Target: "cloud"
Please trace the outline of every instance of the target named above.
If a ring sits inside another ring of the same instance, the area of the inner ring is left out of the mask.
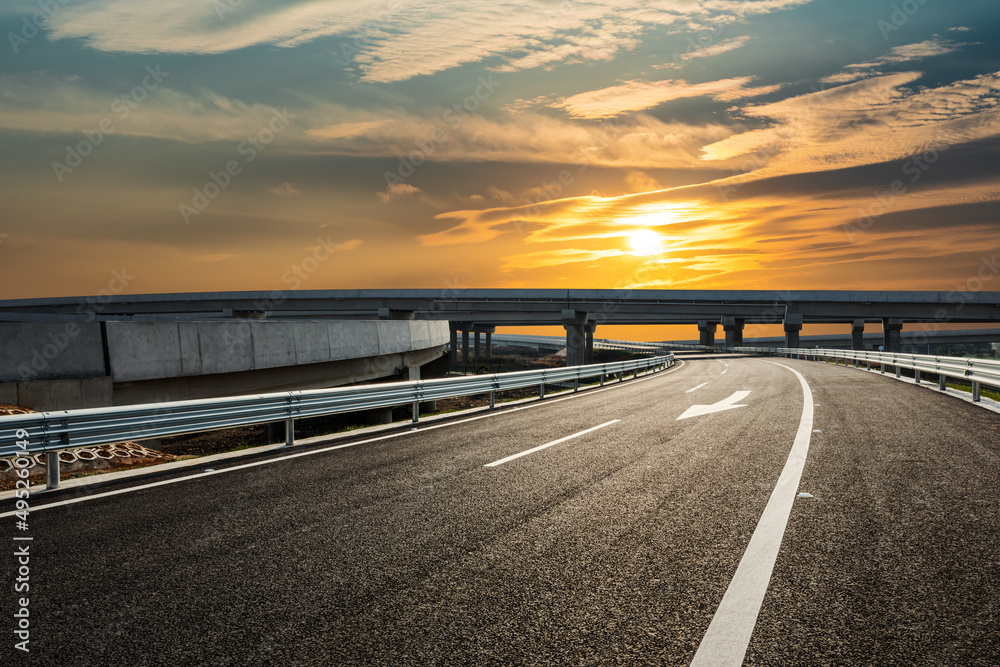
[[[51,39],[79,39],[91,47],[105,51],[217,54],[263,44],[290,48],[324,37],[339,37],[333,50],[358,67],[362,81],[391,82],[442,71],[488,58],[502,58],[497,70],[510,71],[546,66],[553,62],[606,61],[621,51],[633,49],[644,32],[655,30],[685,32],[700,24],[723,25],[745,21],[749,16],[766,14],[808,4],[810,0],[768,0],[749,3],[709,2],[695,3],[684,0],[593,0],[587,3],[541,5],[530,0],[491,5],[455,0],[407,4],[393,0],[386,4],[344,0],[298,0],[282,3],[192,3],[184,0],[81,0],[65,7],[49,21]]]
[[[780,86],[771,86],[760,88],[746,88],[753,77],[738,77],[727,79],[693,84],[682,80],[667,80],[652,82],[633,80],[608,88],[577,94],[554,103],[549,106],[566,109],[572,117],[597,119],[612,117],[624,113],[650,108],[671,100],[701,96],[709,96],[726,101],[766,94],[777,90]]]
[[[682,60],[688,60],[702,58],[711,57],[740,48],[746,44],[750,38],[747,36],[741,36],[726,40],[682,54]]]
[[[262,104],[252,104],[218,95],[205,88],[191,94],[170,88],[171,80],[168,72],[160,85],[145,89],[139,84],[148,77],[146,69],[136,71],[135,88],[112,92],[100,90],[86,84],[77,77],[38,72],[19,74],[0,74],[0,128],[31,132],[88,132],[97,137],[100,125],[110,123],[110,134],[152,137],[190,142],[220,140],[240,141],[264,128],[281,110]]]
[[[340,123],[320,128],[307,130],[307,135],[320,139],[346,139],[360,137],[367,135],[392,122],[388,119],[359,122]]]
[[[705,160],[732,160],[741,155],[759,155],[760,159],[747,179],[780,174],[822,171],[901,159],[932,148],[960,144],[1000,134],[1000,71],[932,88],[910,88],[922,75],[918,72],[898,72],[772,103],[743,108],[743,115],[768,122],[771,126],[733,135],[704,148]]]
[[[421,189],[406,183],[390,183],[384,192],[377,192],[376,195],[383,203],[388,203],[396,199],[403,198],[421,193]]]
[[[894,47],[886,54],[871,61],[847,65],[844,71],[822,78],[820,82],[836,84],[845,83],[882,74],[877,68],[887,65],[899,64],[952,53],[967,44],[957,43],[935,36],[931,39],[916,43]]]
[[[302,193],[293,183],[287,182],[283,182],[282,184],[276,187],[268,187],[267,191],[280,197],[291,197]]]
[[[312,141],[302,150],[360,156],[402,158],[418,161],[518,162],[531,163],[580,164],[645,168],[665,168],[698,165],[701,147],[731,135],[734,129],[717,124],[693,125],[677,122],[668,123],[640,114],[622,122],[595,122],[558,118],[544,113],[522,112],[494,119],[476,115],[464,117],[420,116],[395,110],[380,112],[360,112],[338,108],[311,114],[311,123],[324,126],[323,113],[336,114],[342,117],[361,114],[370,122],[376,116],[385,115],[387,121],[376,124],[364,135],[330,138],[307,132]]]
[[[629,189],[634,192],[639,191],[649,191],[661,189],[660,184],[646,172],[638,170],[633,170],[626,173],[626,184]]]

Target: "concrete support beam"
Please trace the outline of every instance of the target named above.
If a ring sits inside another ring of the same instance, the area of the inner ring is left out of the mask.
[[[901,352],[901,333],[903,325],[902,320],[896,319],[887,319],[882,319],[884,339],[883,345],[886,352]]]
[[[477,331],[474,331],[474,358],[478,363],[481,358],[481,332]]]
[[[851,350],[864,350],[864,342],[863,338],[864,334],[865,320],[857,319],[852,321],[852,343]]]
[[[594,336],[597,324],[596,322],[588,322],[585,326],[585,346],[584,363],[589,364],[594,363]]]
[[[574,310],[564,309],[562,313],[562,322],[566,332],[566,352],[567,366],[581,365],[585,363],[585,356],[586,336],[585,327],[588,320],[588,315]]]
[[[743,331],[745,319],[727,316],[723,316],[722,322],[725,333],[727,347],[735,347],[742,346],[743,342]]]
[[[786,313],[784,322],[785,344],[785,348],[800,348],[800,333],[803,326],[803,316],[798,313]]]
[[[717,323],[700,320],[698,323],[698,329],[700,333],[700,345],[713,347],[715,344],[715,337],[718,325]]]

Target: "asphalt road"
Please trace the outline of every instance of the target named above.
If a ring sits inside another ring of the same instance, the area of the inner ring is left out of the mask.
[[[729,588],[802,427],[805,401],[798,371],[811,390],[814,415],[798,490],[814,496],[794,500],[762,602],[745,651],[748,665],[998,665],[1000,656],[1000,416],[934,392],[852,369],[802,361],[729,358],[692,361],[672,371],[566,399],[541,402],[341,448],[139,490],[135,480],[94,491],[123,490],[120,494],[42,509],[42,504],[82,498],[79,491],[35,496],[30,521],[30,654],[16,651],[12,634],[0,651],[4,664],[99,665],[245,665],[691,664]],[[727,401],[744,406],[677,420],[692,406]],[[8,584],[3,613],[13,614],[17,595]],[[16,577],[14,557],[2,560],[7,583]],[[0,519],[8,535],[18,535],[11,516]],[[503,459],[557,441],[550,446],[490,467]]]

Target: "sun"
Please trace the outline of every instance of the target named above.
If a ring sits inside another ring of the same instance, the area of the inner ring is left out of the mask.
[[[646,256],[657,255],[661,253],[663,249],[663,237],[658,233],[648,229],[639,229],[628,234],[628,241],[632,254],[638,256]]]

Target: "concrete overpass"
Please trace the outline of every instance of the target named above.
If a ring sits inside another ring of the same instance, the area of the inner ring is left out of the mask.
[[[470,333],[490,334],[495,326],[560,325],[567,329],[567,363],[582,363],[599,324],[696,324],[701,344],[713,344],[720,324],[728,346],[740,345],[745,323],[781,324],[785,331],[785,346],[797,348],[803,324],[838,323],[850,328],[853,348],[863,347],[865,325],[881,323],[886,350],[899,350],[902,327],[914,324],[1000,323],[1000,292],[640,290],[473,289],[419,290],[336,290],[160,294],[12,300],[0,302],[0,321],[92,321],[96,320],[169,321],[260,318],[275,319],[356,319],[449,320],[453,356],[458,348],[458,334],[462,332],[462,349],[468,353]]]

